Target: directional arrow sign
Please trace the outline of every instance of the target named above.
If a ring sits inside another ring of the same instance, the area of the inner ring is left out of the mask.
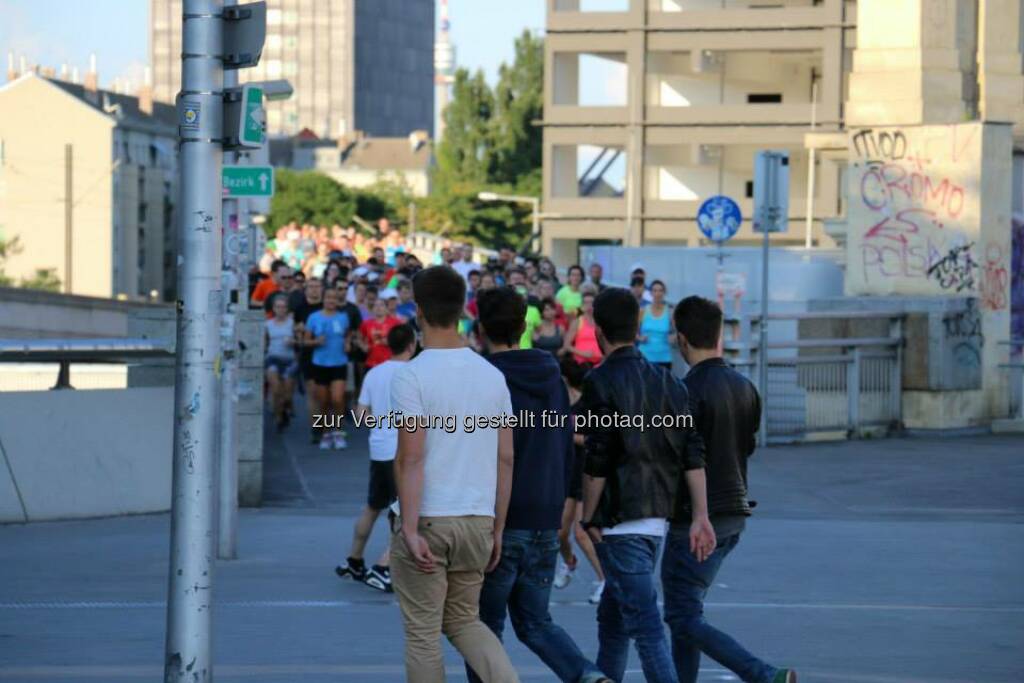
[[[271,197],[274,193],[274,169],[270,166],[231,166],[225,165],[222,170],[222,180],[223,196],[228,198],[243,197]]]

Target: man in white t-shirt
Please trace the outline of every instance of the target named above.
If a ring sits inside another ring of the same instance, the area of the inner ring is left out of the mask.
[[[466,346],[457,329],[465,301],[466,281],[449,266],[434,266],[418,273],[412,281],[424,351],[395,372],[391,388],[392,407],[404,420],[399,432],[396,466],[400,511],[392,541],[392,576],[403,617],[407,679],[411,683],[444,683],[445,669],[440,639],[442,632],[484,682],[509,683],[519,681],[499,639],[479,620],[479,599],[485,571],[494,568],[500,558],[502,537],[511,493],[513,462],[512,429],[499,423],[512,417],[511,399],[502,373]],[[482,426],[475,418],[494,421]]]
[[[369,440],[370,468],[367,504],[355,525],[350,553],[344,565],[337,566],[335,570],[340,577],[360,581],[377,590],[392,592],[390,569],[390,542],[377,563],[367,570],[363,555],[367,542],[379,515],[398,498],[394,472],[394,463],[398,442],[398,432],[389,417],[392,411],[391,384],[394,374],[414,355],[416,344],[415,334],[410,326],[403,324],[394,327],[388,332],[387,341],[392,357],[369,371],[363,381],[353,421],[358,424],[365,421],[368,415],[373,417],[375,423],[371,425]]]
[[[479,265],[473,262],[472,258],[473,254],[473,246],[465,243],[460,249],[461,258],[451,265],[459,274],[462,278],[468,282],[469,274],[471,271],[480,269]]]

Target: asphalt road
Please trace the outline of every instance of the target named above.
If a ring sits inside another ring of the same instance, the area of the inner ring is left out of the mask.
[[[729,557],[709,598],[708,618],[770,662],[797,667],[803,683],[1020,683],[1024,676],[1024,437],[984,437],[875,440],[768,448],[751,460],[752,495],[760,503],[738,549]],[[215,673],[218,681],[390,683],[403,680],[402,640],[398,608],[391,597],[334,577],[333,568],[347,550],[353,518],[363,504],[367,467],[365,435],[355,435],[347,452],[321,452],[309,446],[305,430],[294,428],[283,436],[269,436],[265,507],[240,513],[240,560],[218,563],[215,579]],[[75,522],[0,526],[0,681],[63,683],[69,681],[151,682],[162,678],[169,517],[155,515]],[[585,602],[591,577],[584,570],[566,590],[554,592],[552,613],[590,655],[596,654],[594,608]],[[553,677],[531,653],[514,641],[506,643],[523,681],[553,681]],[[738,680],[713,662],[705,662],[700,681]],[[450,680],[464,680],[459,655],[447,648]],[[643,681],[634,653],[627,682]],[[371,542],[371,554],[381,549],[383,524]]]

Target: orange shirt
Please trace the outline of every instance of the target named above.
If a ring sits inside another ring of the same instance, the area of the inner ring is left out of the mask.
[[[279,287],[272,277],[267,277],[259,282],[254,289],[252,296],[254,300],[261,303],[265,301],[268,296],[279,290]]]

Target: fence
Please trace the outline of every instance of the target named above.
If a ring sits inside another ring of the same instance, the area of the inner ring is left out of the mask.
[[[1024,421],[1024,338],[1001,341],[1000,345],[1010,347],[1009,362],[1005,364],[1000,364],[1000,368],[1008,370],[1009,407],[1009,417]]]
[[[839,313],[796,313],[770,314],[766,320],[775,322],[884,320],[888,322],[889,335],[839,338],[799,338],[783,341],[768,341],[766,358],[761,358],[758,339],[762,322],[759,316],[729,319],[734,338],[724,344],[732,365],[758,383],[760,363],[767,362],[767,388],[760,388],[764,415],[760,437],[763,441],[795,441],[813,433],[844,432],[849,436],[859,436],[866,427],[899,428],[901,423],[901,383],[904,314],[900,313],[843,312]]]
[[[128,364],[144,359],[173,357],[174,341],[122,338],[90,338],[86,339],[32,339],[0,340],[0,391],[30,391],[46,389],[119,389],[127,387]]]

